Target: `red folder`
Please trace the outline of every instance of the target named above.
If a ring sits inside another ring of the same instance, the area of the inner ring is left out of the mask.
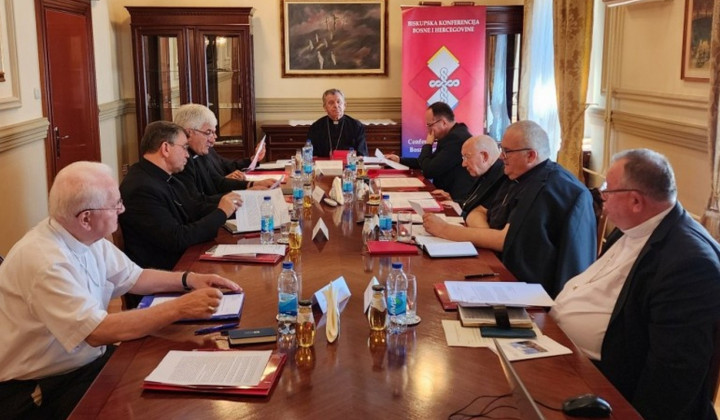
[[[231,255],[219,256],[215,256],[206,253],[200,255],[199,260],[206,261],[231,262],[244,262],[248,263],[271,264],[275,264],[281,260],[285,256],[277,254],[256,254],[256,256]]]
[[[441,305],[445,311],[457,311],[457,303],[450,300],[450,299],[445,285],[443,281],[442,283],[436,283],[433,285],[434,291]]]
[[[374,178],[379,176],[388,175],[405,175],[409,174],[410,170],[394,169],[368,169],[368,178]]]
[[[347,156],[349,152],[349,150],[334,150],[331,155],[331,159],[336,160],[342,160],[346,165],[347,161]]]
[[[369,254],[374,255],[401,254],[418,254],[418,250],[417,246],[393,241],[367,241]]]
[[[270,358],[266,366],[261,380],[258,385],[251,387],[224,387],[202,386],[190,386],[172,385],[147,381],[143,382],[143,389],[150,390],[180,392],[192,392],[239,395],[256,396],[268,396],[274,387],[278,380],[279,375],[286,360],[286,354],[273,353]]]

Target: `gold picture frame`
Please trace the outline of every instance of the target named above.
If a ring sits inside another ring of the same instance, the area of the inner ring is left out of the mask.
[[[281,17],[282,77],[370,76],[387,76],[387,42],[388,22],[387,0],[358,0],[336,1],[298,0],[281,0]]]
[[[709,81],[710,71],[710,42],[712,23],[713,5],[713,0],[686,0],[682,56],[681,79],[688,81]]]

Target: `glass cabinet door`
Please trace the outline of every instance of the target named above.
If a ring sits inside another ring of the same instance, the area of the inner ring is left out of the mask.
[[[185,95],[181,88],[180,61],[178,46],[178,40],[177,36],[155,35],[144,35],[142,39],[145,65],[145,89],[144,93],[147,113],[147,123],[159,120],[173,120],[174,112],[181,104]]]
[[[243,104],[245,94],[243,85],[246,69],[242,68],[240,41],[239,35],[227,34],[219,35],[204,33],[203,37],[205,56],[206,85],[205,90],[206,105],[213,111],[218,120],[217,132],[219,141],[232,144],[233,143],[242,144],[246,128],[244,124],[245,118]]]

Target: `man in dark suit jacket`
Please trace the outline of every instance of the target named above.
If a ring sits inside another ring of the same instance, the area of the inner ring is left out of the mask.
[[[672,169],[664,156],[646,149],[624,151],[615,156],[607,173],[607,185],[601,192],[608,219],[619,228],[610,235],[606,252],[584,273],[569,281],[558,298],[551,314],[567,334],[589,355],[596,360],[599,368],[646,419],[715,419],[710,367],[711,359],[720,349],[715,348],[713,337],[715,325],[720,319],[720,248],[701,226],[690,217],[676,200],[676,187]]]
[[[453,201],[461,203],[466,199],[474,180],[462,166],[461,149],[465,141],[472,136],[467,127],[464,123],[455,122],[454,112],[450,106],[443,102],[435,102],[426,109],[425,118],[428,133],[424,144],[417,158],[401,158],[393,154],[387,154],[387,158],[422,171],[424,177],[431,179],[434,186],[449,193]],[[433,153],[433,145],[437,141],[437,147]]]
[[[531,121],[520,121],[511,125],[503,136],[501,155],[508,180],[501,186],[488,206],[480,205],[468,214],[466,220],[467,227],[439,223],[438,217],[424,217],[425,228],[433,235],[457,241],[470,241],[479,247],[488,248],[499,252],[504,265],[514,274],[517,280],[532,283],[541,283],[550,296],[555,296],[562,288],[566,281],[586,268],[596,259],[596,224],[589,190],[571,174],[556,163],[549,160],[549,141],[546,133],[539,125]]]
[[[148,125],[141,141],[141,160],[132,166],[119,187],[126,210],[119,218],[123,234],[125,253],[136,263],[144,268],[172,269],[189,246],[213,239],[226,220],[241,205],[241,197],[235,193],[229,193],[223,196],[215,206],[196,199],[174,175],[182,170],[188,159],[188,141],[183,128],[171,122],[157,121]]]

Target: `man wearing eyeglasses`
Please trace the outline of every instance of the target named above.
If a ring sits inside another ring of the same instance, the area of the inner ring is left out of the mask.
[[[450,106],[443,102],[435,102],[426,109],[425,116],[425,122],[427,129],[427,135],[425,141],[417,158],[401,158],[394,154],[385,155],[389,159],[422,171],[424,177],[431,179],[433,184],[437,189],[447,192],[454,201],[461,203],[466,199],[470,189],[474,185],[474,180],[462,166],[461,149],[464,142],[472,136],[467,127],[464,123],[455,122],[454,112]],[[436,142],[437,146],[433,153],[433,146]]]
[[[676,199],[677,189],[672,168],[664,156],[647,148],[623,151],[614,156],[607,171],[607,183],[601,192],[607,217],[618,228],[609,235],[604,254],[584,272],[570,280],[556,299],[556,304],[550,314],[570,338],[593,360],[612,383],[646,419],[715,419],[713,373],[710,369],[712,358],[720,349],[714,347],[715,324],[720,320],[720,248],[703,227],[692,219]]]
[[[213,204],[217,204],[222,195],[231,191],[246,189],[266,189],[274,184],[274,180],[268,179],[257,181],[250,181],[240,180],[235,177],[228,178],[225,174],[218,171],[219,167],[213,160],[220,157],[211,155],[211,151],[216,139],[217,118],[211,110],[204,105],[196,104],[185,104],[178,108],[174,117],[174,122],[184,128],[188,136],[189,148],[189,158],[184,169],[176,175],[186,186],[191,193],[198,196],[200,200],[206,200]]]
[[[172,269],[189,246],[213,239],[226,220],[242,204],[241,197],[236,193],[229,193],[222,196],[217,204],[197,200],[175,175],[182,171],[188,159],[188,140],[184,129],[178,125],[164,120],[148,124],[141,142],[142,158],[132,166],[119,187],[126,209],[120,216],[125,252],[135,263],[145,268]]]
[[[117,183],[108,166],[97,162],[75,162],[59,171],[49,193],[49,217],[42,221],[13,246],[0,268],[0,403],[3,418],[63,419],[68,416],[109,358],[116,342],[140,338],[176,321],[187,318],[208,318],[215,312],[222,296],[219,287],[241,292],[240,286],[227,279],[214,275],[141,269],[105,238],[117,229],[118,216],[124,209]],[[195,290],[174,300],[145,309],[108,314],[109,300],[128,291],[143,293],[182,291],[185,287]]]
[[[550,296],[557,295],[567,280],[584,270],[596,259],[596,224],[589,190],[564,168],[549,159],[549,140],[547,134],[537,123],[530,121],[519,121],[509,126],[501,141],[500,156],[504,165],[504,172],[508,179],[498,190],[491,203],[486,206],[479,206],[469,213],[466,219],[466,226],[444,224],[437,216],[425,214],[424,225],[428,232],[439,237],[457,241],[472,241],[476,246],[494,250],[499,253],[503,263],[519,281],[542,284]]]

